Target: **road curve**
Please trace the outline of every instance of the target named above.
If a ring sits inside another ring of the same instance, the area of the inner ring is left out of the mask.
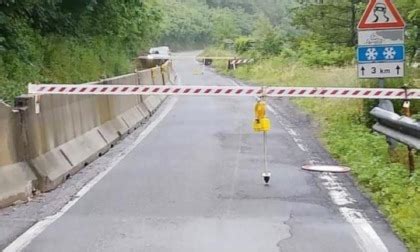
[[[334,162],[314,138],[308,119],[297,111],[285,100],[271,100],[270,116],[272,120],[272,130],[269,134],[268,146],[269,166],[273,175],[270,186],[264,186],[261,176],[263,162],[262,136],[253,132],[251,126],[255,100],[251,98],[211,97],[181,97],[168,99],[155,119],[132,144],[124,156],[116,156],[105,174],[86,186],[71,205],[46,219],[36,228],[28,229],[9,249],[23,246],[25,251],[210,251],[253,251],[407,251],[375,208],[354,186],[348,175],[314,174],[300,170],[302,165],[313,162],[329,164]],[[201,67],[193,59],[174,61],[180,82],[191,85],[234,85],[234,81],[216,74],[208,68],[201,76]],[[178,56],[191,56],[195,53],[183,53]]]

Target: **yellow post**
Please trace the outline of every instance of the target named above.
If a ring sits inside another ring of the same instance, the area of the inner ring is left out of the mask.
[[[271,124],[270,120],[266,116],[266,105],[265,101],[262,99],[256,103],[255,108],[255,119],[253,123],[253,128],[255,132],[261,132],[263,133],[263,137],[264,159],[264,171],[262,175],[264,180],[266,184],[268,184],[271,177],[271,173],[268,171],[267,150],[267,133],[271,128]]]

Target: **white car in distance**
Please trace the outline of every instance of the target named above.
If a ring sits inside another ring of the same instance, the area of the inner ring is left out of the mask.
[[[149,52],[148,59],[169,59],[171,55],[171,53],[169,47],[165,46],[160,46],[162,47],[155,47],[150,49]]]

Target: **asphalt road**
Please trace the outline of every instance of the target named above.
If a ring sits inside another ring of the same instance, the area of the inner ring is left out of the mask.
[[[269,133],[268,142],[269,167],[273,175],[269,186],[264,185],[261,175],[263,164],[262,135],[252,132],[253,108],[255,100],[251,98],[181,97],[168,99],[150,124],[135,136],[121,151],[107,154],[100,165],[108,173],[98,176],[75,197],[69,197],[74,200],[60,211],[57,206],[47,215],[23,224],[15,232],[15,237],[27,230],[15,243],[7,248],[11,250],[24,246],[26,251],[203,251],[350,251],[406,251],[404,246],[393,233],[378,211],[357,189],[348,175],[336,175],[304,172],[300,169],[302,165],[311,163],[330,164],[335,163],[314,137],[314,128],[307,116],[300,113],[286,100],[272,100],[270,116],[273,130]],[[231,85],[236,84],[233,80],[219,76],[207,68],[203,74],[195,75],[202,69],[193,59],[175,61],[175,67],[181,81],[187,85]],[[20,210],[20,219],[32,212]],[[56,193],[49,201],[57,200],[61,196]],[[8,222],[11,229],[20,222]],[[37,226],[28,228],[39,220]],[[180,56],[193,55],[186,52]],[[35,212],[44,211],[39,208]]]

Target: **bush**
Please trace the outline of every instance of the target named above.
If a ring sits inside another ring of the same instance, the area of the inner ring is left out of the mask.
[[[282,52],[282,48],[284,43],[284,41],[280,35],[280,34],[275,31],[269,33],[262,39],[257,43],[257,50],[264,55],[278,55]]]
[[[240,54],[247,52],[253,48],[253,43],[252,39],[251,39],[247,37],[240,37],[235,40],[235,51]]]
[[[355,53],[353,47],[336,46],[332,46],[324,43],[320,40],[312,38],[312,39],[303,40],[300,44],[299,49],[300,58],[302,62],[309,66],[344,66],[352,62],[354,58]]]

